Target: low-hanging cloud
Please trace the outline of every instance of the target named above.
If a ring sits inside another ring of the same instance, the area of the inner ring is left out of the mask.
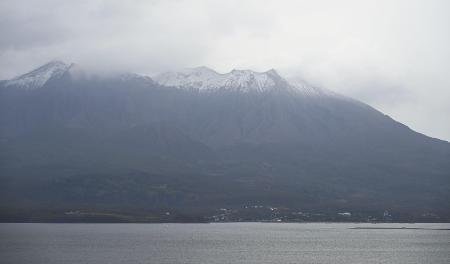
[[[91,0],[67,1],[45,0],[38,1],[2,0],[0,6],[0,79],[8,79],[53,59],[59,59],[80,64],[98,70],[125,70],[149,75],[166,70],[203,65],[211,67],[223,72],[236,68],[250,68],[256,70],[275,68],[290,78],[301,78],[313,83],[357,98],[372,105],[418,131],[434,137],[450,140],[450,20],[448,13],[450,2],[442,0],[323,1],[274,1],[232,0],[228,1],[200,0],[111,1]]]

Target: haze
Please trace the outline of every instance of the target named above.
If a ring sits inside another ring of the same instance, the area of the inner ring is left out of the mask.
[[[450,71],[450,2],[446,1],[267,1],[101,1],[97,0],[64,2],[53,0],[32,1],[14,0],[3,0],[0,4],[0,79],[9,79],[53,59],[74,62],[97,71],[129,71],[151,75],[167,70],[204,65],[225,73],[234,68],[248,68],[261,71],[273,68],[293,80],[301,79],[364,101],[412,128],[429,136],[450,140]]]

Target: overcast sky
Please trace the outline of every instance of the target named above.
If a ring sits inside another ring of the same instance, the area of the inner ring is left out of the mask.
[[[0,5],[0,79],[11,78],[53,59],[58,59],[98,70],[125,70],[149,75],[167,70],[204,65],[223,73],[235,68],[263,71],[274,67],[283,75],[294,79],[299,78],[361,100],[369,104],[419,132],[450,141],[450,1],[417,0],[329,1],[284,1],[206,0],[202,1],[174,0],[116,1],[84,0],[70,1],[48,0],[1,0]]]

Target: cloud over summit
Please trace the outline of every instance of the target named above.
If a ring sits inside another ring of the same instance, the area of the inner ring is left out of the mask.
[[[374,106],[413,128],[428,135],[450,140],[449,104],[450,92],[450,19],[448,12],[450,5],[449,1],[401,1],[358,1],[354,0],[340,1],[208,1],[197,0],[139,1],[105,1],[95,0],[65,1],[45,0],[39,1],[5,0],[0,3],[0,79],[11,78],[53,59],[59,59],[99,70],[124,70],[150,75],[167,70],[205,65],[224,73],[234,68],[248,68],[259,71],[275,68],[292,78],[301,78],[313,83],[357,98]]]

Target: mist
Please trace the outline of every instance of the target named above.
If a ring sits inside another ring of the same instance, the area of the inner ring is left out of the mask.
[[[429,136],[450,140],[450,105],[447,101],[450,97],[450,19],[448,12],[450,5],[448,1],[233,1],[110,1],[82,1],[64,2],[51,0],[35,1],[15,1],[5,0],[0,3],[0,79],[9,79],[54,59],[77,63],[87,68],[98,71],[129,71],[152,76],[162,71],[204,65],[221,72],[227,72],[233,69],[250,69],[261,71],[275,68],[283,75],[293,80],[302,79],[363,101],[416,130]]]

